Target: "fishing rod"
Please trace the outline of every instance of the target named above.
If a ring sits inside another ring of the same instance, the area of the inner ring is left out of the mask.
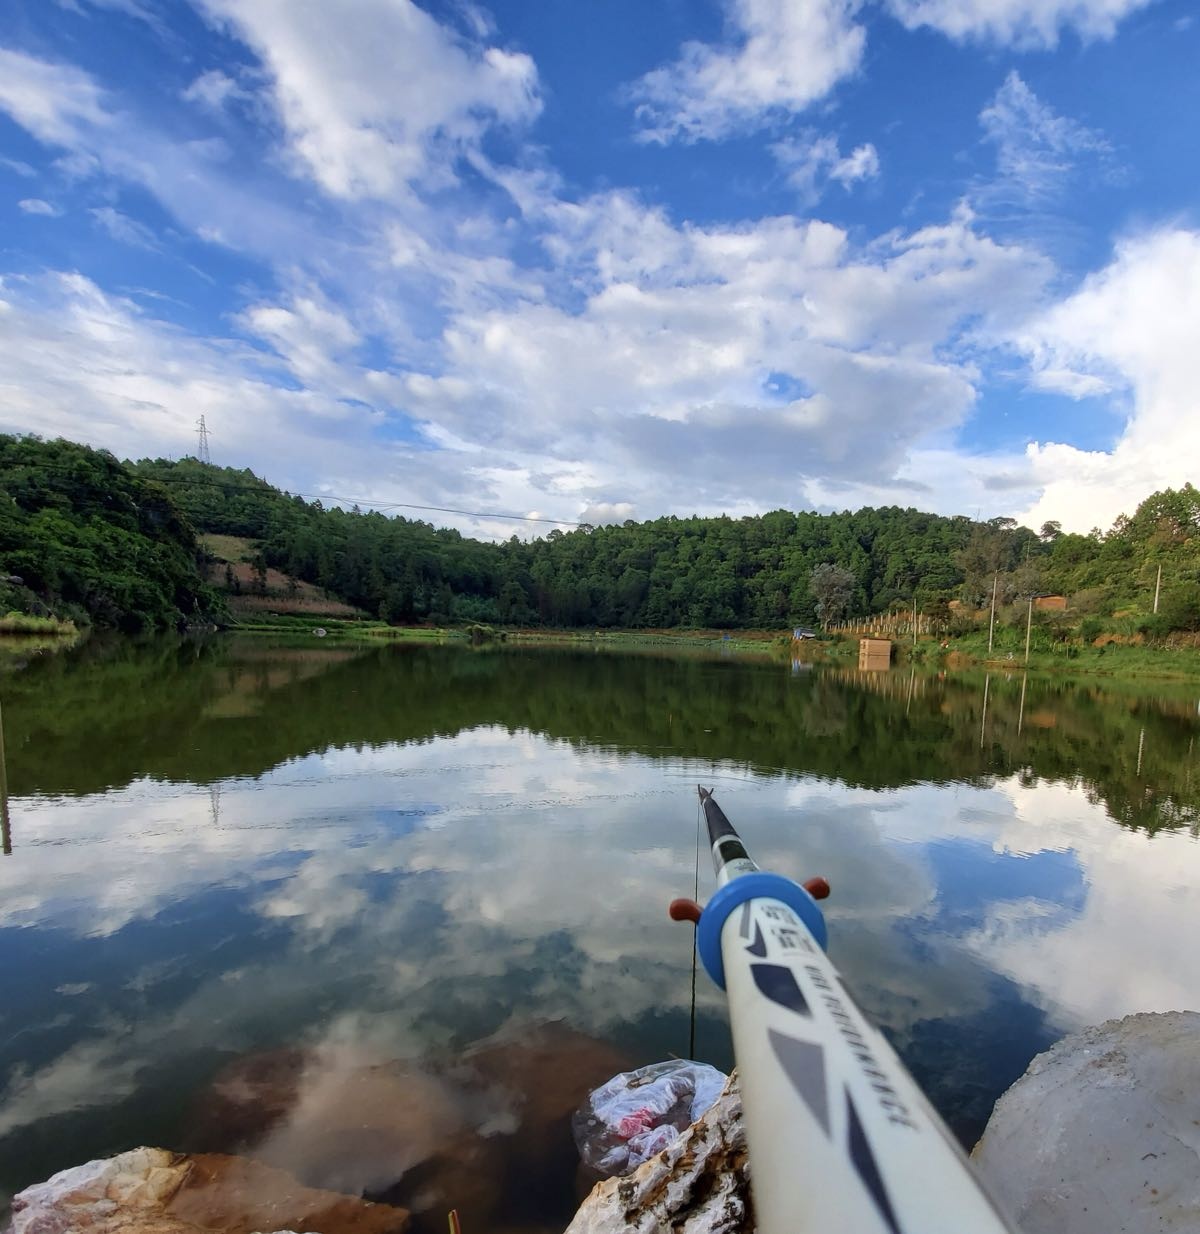
[[[1011,1234],[1013,1228],[1001,1216],[954,1139],[880,1032],[868,1022],[825,953],[828,929],[816,901],[830,893],[825,879],[810,879],[803,887],[787,878],[760,870],[709,790],[698,789],[707,825],[718,890],[703,909],[692,900],[675,900],[669,909],[673,919],[695,921],[697,950],[708,974],[728,995],[734,1050],[737,1062],[758,1230],[765,1234],[839,1234]]]

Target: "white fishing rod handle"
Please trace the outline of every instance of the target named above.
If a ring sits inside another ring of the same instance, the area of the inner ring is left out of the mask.
[[[726,883],[700,915],[696,943],[711,977],[728,992],[735,1055],[739,1073],[758,1232],[775,1234],[1012,1234],[955,1141],[881,1034],[859,1010],[824,951],[826,935],[824,917],[805,889],[780,876],[753,872]]]

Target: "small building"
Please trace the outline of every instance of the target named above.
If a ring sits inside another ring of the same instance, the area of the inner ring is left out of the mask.
[[[815,638],[817,634],[813,630],[802,627],[794,627],[792,636],[794,641],[803,641]]]
[[[1067,599],[1065,595],[1038,595],[1033,598],[1033,606],[1036,611],[1067,612]]]
[[[887,639],[863,637],[859,642],[859,669],[866,671],[886,670],[890,668],[892,649],[892,641]]]

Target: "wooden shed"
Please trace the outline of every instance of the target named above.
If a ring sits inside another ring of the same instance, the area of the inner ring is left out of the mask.
[[[887,639],[863,637],[859,642],[859,670],[885,670],[890,669],[892,649],[892,641]]]

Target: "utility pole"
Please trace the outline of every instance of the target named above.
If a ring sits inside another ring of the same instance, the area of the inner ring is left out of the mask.
[[[1161,562],[1158,567],[1153,607],[1153,613],[1158,614],[1162,571]]]
[[[209,432],[206,425],[205,417],[202,413],[197,425],[198,433],[198,444],[197,457],[200,462],[211,465],[211,458],[209,446]]]
[[[1031,632],[1033,597],[1030,595],[1027,622],[1027,631],[1025,649],[1025,664],[1028,665],[1030,650]]]
[[[3,722],[0,716],[0,848],[4,855],[12,855],[12,844],[8,797],[7,773],[3,737]]]
[[[989,627],[989,642],[988,651],[990,656],[993,647],[996,599],[997,595],[998,581],[998,573],[994,577],[991,605],[991,611]]]
[[[917,644],[918,636],[917,624],[918,620],[917,607],[917,601],[914,595],[913,608],[913,642],[914,648]]]

